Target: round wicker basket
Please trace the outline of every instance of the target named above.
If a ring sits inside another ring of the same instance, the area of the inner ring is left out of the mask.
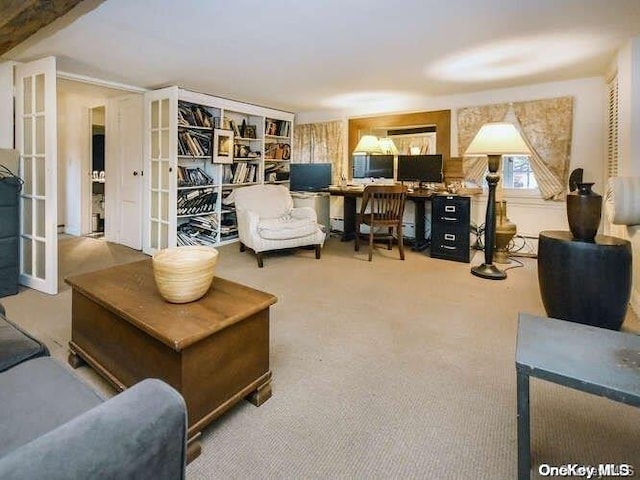
[[[219,253],[216,248],[203,246],[187,246],[164,249],[155,253],[152,259],[155,282],[162,297],[170,303],[186,303],[194,301],[202,297],[210,288],[214,275],[214,268],[217,262]]]

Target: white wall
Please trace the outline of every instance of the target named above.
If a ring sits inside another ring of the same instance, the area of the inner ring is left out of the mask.
[[[68,92],[58,92],[58,206],[59,224],[63,223],[65,227],[65,232],[74,235],[80,235],[89,233],[90,227],[88,220],[90,216],[90,206],[81,200],[87,197],[90,186],[90,142],[91,136],[89,110],[94,107],[106,104],[106,98],[98,94],[93,95],[85,93],[79,94]]]
[[[0,148],[14,148],[13,118],[13,94],[14,62],[5,62],[0,64]]]
[[[620,50],[617,59],[619,107],[619,153],[618,176],[640,176],[640,37],[635,37]],[[633,273],[631,306],[636,313],[640,315],[640,261],[640,226],[613,226],[612,230],[613,234],[628,238],[632,242],[633,260]]]
[[[594,190],[599,193],[603,193],[603,163],[605,159],[605,82],[603,77],[591,77],[580,79],[531,85],[513,88],[489,90],[466,94],[426,98],[422,102],[415,105],[414,111],[452,110],[451,146],[451,154],[455,156],[459,155],[456,110],[463,107],[500,103],[524,101],[565,96],[574,96],[574,114],[570,166],[570,170],[579,167],[584,168],[585,180],[595,182]],[[542,230],[560,229],[568,230],[565,202],[548,202],[525,196],[505,196],[508,203],[508,217],[517,225],[519,234],[536,235]],[[355,116],[354,111],[344,110],[300,113],[296,117],[296,123],[309,123],[341,119],[345,121],[350,116]],[[474,210],[480,218],[474,220],[479,224],[484,222],[486,199],[482,195],[473,201],[478,205]],[[333,202],[332,216],[342,214]],[[362,116],[362,110],[358,109],[358,116]],[[376,114],[397,112],[377,112]]]

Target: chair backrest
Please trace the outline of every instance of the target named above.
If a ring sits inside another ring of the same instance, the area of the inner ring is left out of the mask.
[[[407,187],[404,185],[367,185],[364,190],[361,208],[361,214],[367,214],[371,215],[378,220],[391,221],[399,220],[401,223],[407,194]]]
[[[281,185],[255,185],[236,189],[233,191],[235,205],[237,210],[250,210],[256,212],[261,219],[278,218],[289,213],[293,207],[293,201],[288,189]]]

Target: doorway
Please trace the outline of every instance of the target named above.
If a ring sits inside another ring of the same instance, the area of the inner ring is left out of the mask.
[[[106,176],[105,167],[105,106],[99,106],[90,109],[90,128],[91,168],[91,173],[90,177],[91,187],[91,232],[87,235],[97,238],[104,238],[105,212],[105,180]]]

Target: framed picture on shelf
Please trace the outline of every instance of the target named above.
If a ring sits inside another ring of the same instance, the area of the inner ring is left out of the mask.
[[[233,163],[234,145],[234,133],[232,130],[214,129],[213,148],[212,163],[227,164]]]
[[[244,129],[244,138],[255,139],[257,138],[257,129],[256,125],[246,125]]]

